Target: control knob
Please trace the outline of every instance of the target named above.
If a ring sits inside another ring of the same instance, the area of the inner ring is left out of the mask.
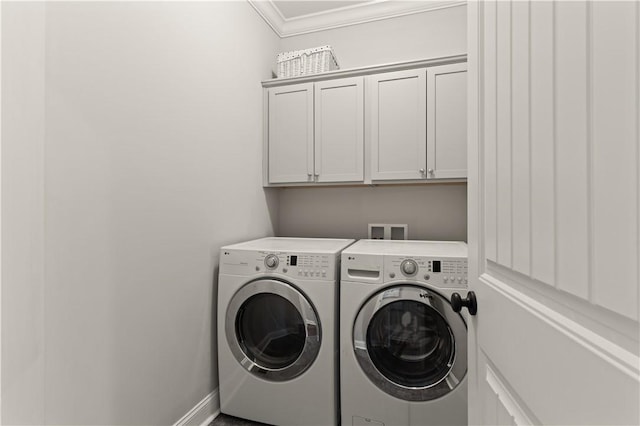
[[[265,258],[264,262],[266,267],[270,269],[274,269],[278,266],[279,262],[279,260],[277,256],[273,254],[268,254]]]
[[[416,274],[418,270],[418,266],[416,262],[413,260],[408,259],[403,261],[401,265],[401,269],[402,273],[406,276],[412,276]]]

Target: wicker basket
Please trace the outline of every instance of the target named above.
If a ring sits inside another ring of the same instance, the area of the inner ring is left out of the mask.
[[[340,69],[337,60],[331,46],[320,46],[320,47],[280,53],[277,57],[277,70],[278,78],[287,78],[310,74],[314,74]]]

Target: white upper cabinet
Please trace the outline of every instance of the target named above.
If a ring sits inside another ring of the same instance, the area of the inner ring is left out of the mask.
[[[467,178],[467,133],[466,129],[467,109],[467,63],[452,64],[427,68],[427,178]]]
[[[448,179],[467,179],[466,159],[467,153],[466,121],[467,111],[467,67],[465,54],[455,57],[440,58],[357,69],[334,71],[325,75],[308,75],[289,79],[265,81],[265,105],[264,186],[276,186],[353,183],[406,183]]]
[[[426,172],[426,74],[424,69],[385,73],[369,76],[368,81],[370,98],[368,104],[370,111],[368,116],[371,142],[371,180],[405,180],[424,179]]]
[[[314,170],[313,157],[313,123],[314,117],[313,106],[313,83],[298,84],[268,89],[268,183],[297,183],[312,182]]]
[[[363,76],[315,83],[315,182],[363,182],[364,116]]]

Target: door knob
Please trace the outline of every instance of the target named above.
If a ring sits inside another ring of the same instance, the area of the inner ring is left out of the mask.
[[[470,315],[474,316],[477,312],[477,300],[474,291],[469,291],[466,298],[462,298],[459,293],[453,293],[451,296],[451,305],[454,312],[460,312],[463,307],[467,307]]]

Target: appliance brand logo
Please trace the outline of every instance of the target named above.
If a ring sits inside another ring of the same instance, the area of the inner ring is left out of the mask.
[[[427,293],[420,293],[419,296],[421,298],[431,298],[431,296]]]

